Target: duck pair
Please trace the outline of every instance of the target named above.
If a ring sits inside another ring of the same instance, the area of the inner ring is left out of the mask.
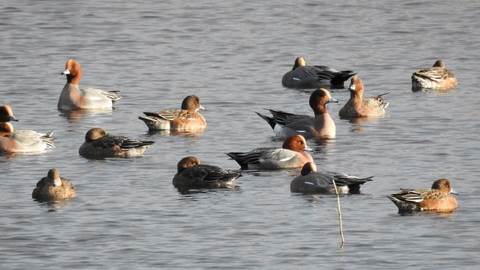
[[[452,188],[449,179],[440,179],[435,181],[430,189],[402,189],[397,193],[387,196],[397,207],[400,213],[410,213],[424,211],[451,212],[459,206],[456,200],[451,194],[457,193]],[[334,194],[337,192],[340,194],[348,193],[355,194],[360,192],[360,187],[373,177],[361,178],[341,173],[327,172],[318,172],[314,163],[308,162],[303,167],[300,175],[292,179],[290,187],[292,192],[307,194],[320,193]],[[334,182],[338,189],[335,190]]]
[[[173,185],[178,188],[214,188],[231,187],[234,180],[241,176],[240,172],[226,170],[216,166],[201,164],[197,157],[185,157],[177,164],[178,172],[174,177],[172,181]],[[39,201],[50,201],[50,202],[70,199],[75,197],[76,193],[72,183],[68,179],[61,177],[59,171],[56,169],[49,169],[47,176],[38,181],[32,193],[32,198],[33,198]]]
[[[322,86],[329,85],[333,88],[342,88],[345,81],[357,73],[349,70],[342,71],[326,66],[308,66],[304,58],[299,56],[295,61],[293,68],[282,77],[282,85],[286,87],[306,89],[318,88]],[[415,72],[411,75],[412,84],[412,90],[417,91],[423,89],[430,89],[445,90],[456,87],[457,83],[457,79],[452,72],[445,68],[445,63],[441,60],[437,60],[432,67],[423,69]]]
[[[206,128],[206,122],[203,116],[196,111],[203,108],[200,104],[199,98],[195,95],[189,95],[183,101],[180,110],[173,109],[156,112],[145,112],[145,116],[139,116],[139,118],[146,123],[150,130],[166,130],[187,132],[200,131]],[[93,128],[86,133],[85,141],[81,146],[79,150],[80,155],[88,157],[132,157],[142,155],[145,150],[155,142],[151,141],[142,141],[121,136],[111,135],[101,128]]]
[[[332,98],[330,92],[326,88],[321,88],[314,91],[311,95],[308,103],[314,112],[314,117],[306,115],[300,115],[269,109],[273,117],[266,116],[257,112],[256,113],[269,124],[277,136],[283,137],[290,136],[294,134],[302,134],[306,139],[315,138],[335,138],[336,134],[336,127],[334,122],[327,110],[325,105],[331,102],[338,102],[336,99]],[[364,87],[361,79],[357,76],[352,76],[349,89],[350,93],[350,99],[339,112],[340,117],[345,118],[368,117],[383,117],[385,114],[385,110],[389,104],[382,101],[382,95],[367,98],[363,98]]]
[[[7,104],[0,107],[0,152],[13,153],[29,153],[42,152],[54,148],[53,139],[53,131],[46,134],[38,133],[31,130],[14,130],[12,124],[8,121],[19,121],[13,115],[11,108]],[[84,156],[111,157],[129,157],[141,155],[154,142],[150,141],[142,141],[120,136],[109,135],[106,131],[100,128],[94,128],[86,132],[85,141],[79,149],[79,153]]]
[[[66,75],[67,81],[60,95],[57,106],[61,110],[95,110],[112,109],[115,102],[122,98],[118,91],[107,91],[91,88],[80,88],[79,83],[82,76],[82,69],[80,63],[74,59],[70,59],[66,62],[65,69],[61,74]],[[194,95],[186,97],[183,101],[180,110],[166,110],[155,112],[144,112],[145,116],[139,116],[139,118],[146,123],[150,130],[160,130],[183,131],[189,132],[202,130],[206,128],[206,122],[203,116],[197,112],[200,109],[204,109],[200,104],[199,98]]]

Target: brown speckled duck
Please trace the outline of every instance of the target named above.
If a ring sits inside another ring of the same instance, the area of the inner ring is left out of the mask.
[[[455,210],[458,206],[456,199],[451,194],[457,193],[452,189],[450,181],[447,179],[440,179],[433,182],[431,189],[400,189],[400,192],[387,196],[397,207],[400,213],[401,212],[430,211],[447,212]]]
[[[423,89],[429,89],[446,90],[457,86],[457,80],[453,73],[449,70],[445,68],[445,63],[441,60],[437,60],[432,67],[424,69],[418,71],[413,73],[411,77],[412,81],[412,90],[417,91]]]
[[[62,177],[57,169],[50,169],[48,172],[47,177],[43,177],[37,184],[35,188],[32,193],[32,198],[39,200],[50,201],[59,201],[74,198],[76,195],[74,188],[70,181]]]
[[[189,95],[183,101],[180,110],[166,110],[155,112],[144,112],[145,116],[139,116],[138,119],[143,120],[150,130],[159,130],[182,131],[188,132],[195,131],[200,131],[206,129],[206,121],[202,115],[197,111],[200,109],[204,109],[201,105],[198,96],[194,95]]]

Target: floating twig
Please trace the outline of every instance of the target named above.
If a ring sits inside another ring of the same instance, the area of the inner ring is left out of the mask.
[[[337,210],[339,217],[339,222],[341,241],[341,247],[339,248],[343,248],[345,241],[344,239],[343,228],[342,218],[340,200],[339,193],[334,179],[333,181],[332,179],[335,190],[335,191],[337,198]]]

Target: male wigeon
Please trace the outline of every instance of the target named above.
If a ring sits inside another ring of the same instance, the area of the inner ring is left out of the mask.
[[[356,74],[356,72],[350,71],[341,71],[331,67],[325,66],[307,66],[305,59],[302,57],[298,57],[295,61],[294,65],[291,71],[287,72],[282,78],[282,85],[286,87],[293,88],[300,88],[307,89],[318,88],[325,85],[331,85],[334,87],[339,88],[339,87],[343,88],[344,82],[352,76]]]
[[[456,199],[449,193],[456,193],[452,188],[449,179],[440,179],[433,182],[431,189],[420,189],[416,190],[410,189],[400,189],[400,192],[387,196],[397,207],[400,213],[405,212],[426,211],[449,212],[455,210],[458,206]]]
[[[412,81],[412,90],[416,91],[424,88],[429,89],[446,90],[457,86],[457,80],[452,72],[445,68],[445,63],[441,60],[437,60],[432,67],[424,69],[418,71],[413,73],[411,77]]]
[[[13,116],[13,112],[10,106],[8,105],[3,105],[1,106],[0,107],[0,122],[7,122],[14,121],[18,121],[18,119]]]
[[[48,172],[47,177],[44,177],[37,183],[35,188],[32,193],[32,198],[39,200],[52,201],[58,201],[73,198],[76,196],[76,193],[73,186],[70,181],[62,177],[57,169],[50,169]]]
[[[53,139],[53,130],[46,134],[38,133],[32,130],[14,130],[13,125],[9,122],[0,122],[0,152],[11,153],[31,153],[42,152],[54,148]]]
[[[121,136],[111,135],[101,128],[92,128],[85,134],[85,142],[79,147],[79,154],[88,157],[132,157],[141,156],[145,150],[153,144],[153,141],[142,141]]]
[[[336,194],[333,182],[334,179],[339,194],[346,193],[356,194],[360,193],[360,187],[368,181],[372,181],[372,176],[364,178],[358,178],[358,177],[336,172],[318,172],[316,169],[316,165],[312,162],[308,162],[303,167],[300,175],[294,178],[291,182],[290,186],[291,192],[298,193],[311,194],[315,193]]]
[[[118,91],[104,91],[99,89],[87,88],[79,89],[79,84],[82,74],[82,69],[79,63],[73,59],[69,59],[66,63],[65,71],[60,74],[66,75],[67,81],[61,93],[58,103],[58,109],[63,110],[90,109],[112,109],[113,103],[121,98],[122,96],[118,94]]]
[[[182,131],[199,131],[206,128],[206,121],[202,115],[196,111],[200,109],[204,109],[201,105],[198,96],[194,95],[189,95],[183,101],[180,110],[167,110],[155,112],[144,112],[145,116],[138,116],[140,120],[144,121],[150,130],[159,130]]]
[[[350,87],[349,85],[350,98],[348,101],[339,112],[339,116],[344,118],[361,117],[383,117],[385,114],[385,109],[388,107],[389,103],[385,103],[382,99],[382,96],[389,93],[387,93],[367,98],[363,98],[364,88],[362,81],[358,76],[352,77]]]
[[[269,123],[276,135],[280,137],[286,137],[298,134],[303,135],[306,139],[317,138],[315,139],[326,138],[334,138],[336,135],[336,127],[334,122],[327,110],[325,105],[330,102],[339,102],[330,96],[329,91],[323,88],[321,88],[314,91],[311,95],[309,101],[310,106],[314,112],[314,117],[306,115],[298,115],[281,111],[278,111],[269,109],[273,116],[274,117],[269,117],[256,112],[259,116]]]
[[[177,173],[172,180],[172,184],[177,188],[219,188],[232,187],[232,182],[236,179],[241,176],[241,172],[226,170],[217,166],[201,164],[198,158],[191,156],[180,159],[177,165]]]
[[[226,154],[236,161],[241,167],[241,169],[262,169],[266,170],[287,169],[302,167],[306,162],[313,162],[311,155],[304,150],[311,150],[307,145],[305,138],[301,135],[294,135],[287,138],[284,142],[282,148],[258,148],[248,152],[231,152]]]

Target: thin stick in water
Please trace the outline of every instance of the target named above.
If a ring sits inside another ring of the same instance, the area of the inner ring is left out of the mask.
[[[335,190],[335,191],[337,198],[337,205],[338,209],[337,209],[339,217],[339,222],[340,232],[342,244],[341,243],[341,248],[343,248],[345,242],[344,238],[343,229],[342,217],[341,210],[340,199],[338,191],[335,180],[332,180]]]

